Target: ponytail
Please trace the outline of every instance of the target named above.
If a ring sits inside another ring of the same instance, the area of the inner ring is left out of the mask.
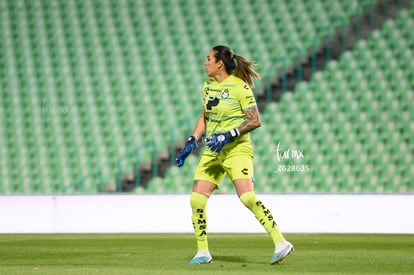
[[[235,54],[236,65],[234,73],[234,75],[240,78],[244,81],[252,88],[254,87],[254,79],[260,79],[260,74],[253,69],[256,65],[256,63],[250,61],[245,58],[245,57],[238,55]]]
[[[213,47],[213,50],[216,51],[215,57],[217,63],[219,60],[223,61],[225,68],[228,74],[233,74],[237,77],[241,79],[245,82],[252,88],[254,87],[254,79],[258,79],[261,77],[260,74],[255,71],[254,68],[257,64],[248,60],[244,57],[240,55],[236,55],[230,47],[220,45]]]

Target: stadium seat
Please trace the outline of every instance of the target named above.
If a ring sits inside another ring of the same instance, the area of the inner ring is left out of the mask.
[[[2,93],[0,103],[1,129],[7,129],[0,138],[0,147],[9,148],[1,154],[11,162],[1,169],[3,184],[0,194],[59,193],[93,171],[102,170],[106,181],[113,181],[118,161],[125,153],[139,148],[154,137],[158,151],[166,151],[172,138],[181,137],[194,122],[193,114],[199,114],[199,89],[204,78],[203,59],[210,46],[220,43],[230,44],[239,53],[258,62],[262,75],[275,58],[285,55],[289,48],[296,47],[305,55],[313,46],[315,32],[340,17],[349,23],[360,5],[366,6],[377,1],[309,1],[297,0],[284,2],[243,0],[239,1],[215,1],[211,3],[196,1],[110,1],[22,1],[2,1],[2,18],[0,22],[0,42],[3,50],[0,54],[0,72]],[[295,92],[284,94],[280,104],[266,106],[263,116],[266,132],[261,132],[267,143],[280,143],[313,148],[305,140],[321,146],[325,137],[336,136],[341,147],[350,136],[345,128],[332,125],[352,120],[350,133],[359,141],[365,123],[384,111],[384,118],[389,121],[399,120],[402,124],[390,129],[410,129],[413,116],[409,103],[413,92],[397,94],[391,102],[379,96],[376,91],[410,91],[414,89],[409,72],[413,71],[412,48],[413,4],[409,10],[401,12],[397,19],[388,23],[352,53],[348,53],[326,73],[316,75],[312,83],[299,85]],[[325,174],[318,170],[309,178],[301,175],[295,179],[294,174],[281,175],[280,181],[273,178],[274,162],[270,153],[267,157],[258,157],[257,170],[265,172],[263,190],[270,193],[280,187],[286,192],[318,192]],[[187,192],[192,179],[187,170],[178,170],[174,185],[162,184],[160,178],[150,181],[149,188],[155,192]],[[397,136],[378,131],[378,125],[373,122],[373,130],[364,134],[377,134],[379,141],[389,144],[410,138],[410,131],[401,131]],[[350,94],[350,89],[371,89],[375,105],[369,104],[362,94]],[[84,185],[84,193],[97,193],[92,179]],[[260,144],[260,138],[254,138],[259,155],[266,154],[266,144]],[[210,21],[221,22],[222,31],[218,33]],[[149,161],[151,154],[146,150],[142,152],[142,161]],[[367,114],[361,124],[356,113],[362,110]],[[380,67],[383,74],[364,73]],[[343,120],[327,113],[337,111],[342,114]],[[224,184],[221,192],[231,192],[231,185]],[[359,69],[358,81],[353,81],[354,69]],[[329,163],[336,160],[327,154],[324,158]],[[327,140],[325,152],[335,140]],[[332,127],[328,130],[321,128],[326,122]],[[311,154],[307,160],[310,164],[316,156]],[[357,62],[372,58],[377,62]],[[392,71],[386,68],[390,57]],[[182,103],[184,92],[187,96],[186,104]],[[380,77],[385,77],[388,81],[375,81]],[[349,103],[354,109],[346,109]],[[190,168],[196,167],[190,160]],[[310,130],[310,134],[299,129]]]

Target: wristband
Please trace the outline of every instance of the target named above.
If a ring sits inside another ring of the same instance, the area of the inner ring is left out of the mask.
[[[229,131],[229,132],[232,138],[234,138],[240,135],[240,133],[238,129],[236,128],[233,129]]]

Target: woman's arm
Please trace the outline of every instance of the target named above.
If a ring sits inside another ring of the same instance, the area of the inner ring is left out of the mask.
[[[257,106],[253,106],[244,110],[244,113],[246,117],[246,120],[237,128],[240,134],[241,135],[249,132],[261,126],[261,123],[260,114],[258,110]]]
[[[193,133],[192,135],[199,139],[201,138],[205,131],[205,114],[204,107],[202,107],[202,111],[200,116],[193,131]]]

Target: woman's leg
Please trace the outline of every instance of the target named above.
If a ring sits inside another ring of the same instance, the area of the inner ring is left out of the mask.
[[[274,242],[275,248],[275,255],[273,260],[272,258],[272,264],[280,262],[284,258],[293,251],[293,246],[288,242],[285,239],[278,227],[271,212],[256,196],[252,179],[237,179],[233,182],[240,200],[255,216],[269,234]],[[278,254],[282,253],[282,255]],[[279,256],[283,256],[282,258]]]
[[[209,252],[207,236],[207,222],[206,207],[208,199],[217,186],[211,182],[198,180],[194,182],[192,193],[190,198],[190,202],[192,210],[192,221],[197,244],[197,253],[193,259],[189,261],[189,264],[194,264],[207,263],[211,262],[211,256]]]

